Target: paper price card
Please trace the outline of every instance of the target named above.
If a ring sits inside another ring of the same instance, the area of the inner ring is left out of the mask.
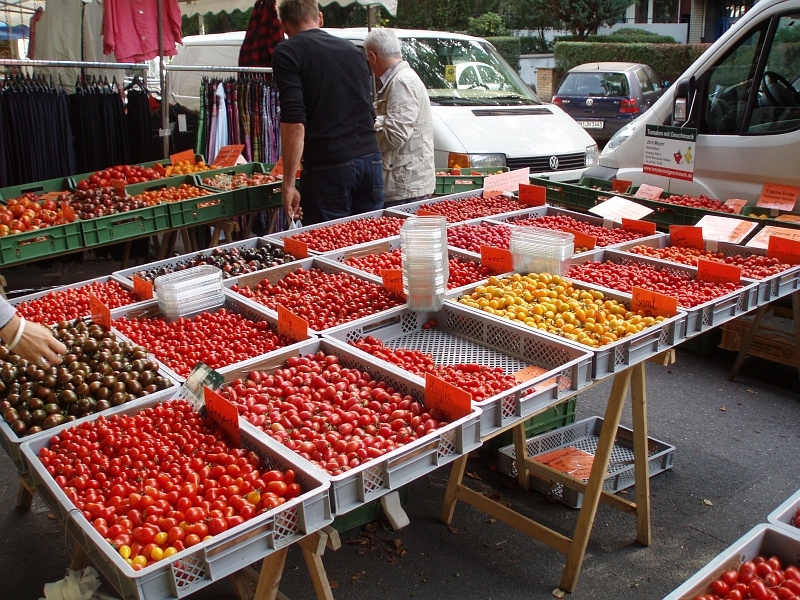
[[[521,204],[533,207],[543,206],[546,202],[546,188],[542,186],[519,183],[519,200]]]
[[[705,215],[695,226],[702,228],[704,240],[727,242],[738,244],[742,242],[752,230],[757,227],[757,223],[733,218]]]
[[[497,274],[510,272],[514,270],[513,265],[513,256],[509,250],[500,248],[481,245],[481,264],[489,268],[492,272]]]
[[[159,163],[155,163],[153,168],[158,174],[162,176],[162,177],[166,175],[166,170],[164,166]]]
[[[800,224],[800,215],[790,214],[778,215],[775,220],[780,221],[792,223],[796,223]]]
[[[132,278],[133,284],[133,290],[135,295],[142,300],[153,299],[153,282],[142,278],[134,274]]]
[[[669,227],[670,241],[670,245],[678,247],[693,248],[702,251],[706,250],[703,238],[703,232],[702,228],[692,226],[680,225],[672,225]]]
[[[639,220],[653,212],[650,208],[643,206],[632,201],[618,196],[614,196],[600,204],[589,209],[589,211],[615,223],[621,223],[623,218],[637,220]]]
[[[574,248],[577,249],[579,248],[589,250],[595,249],[597,238],[576,229],[565,227],[562,230],[567,233],[570,233],[574,235]]]
[[[644,236],[651,236],[656,234],[656,224],[653,222],[646,222],[635,219],[622,218],[622,228],[627,231],[640,234]]]
[[[244,145],[230,145],[220,148],[212,164],[219,167],[225,167],[234,166],[239,156],[244,149]]]
[[[612,191],[616,193],[627,193],[628,189],[633,185],[632,181],[621,179],[613,179],[612,182]]]
[[[640,311],[646,316],[661,316],[667,318],[677,315],[678,303],[677,298],[634,286],[632,289],[632,298],[631,307],[633,311]]]
[[[302,341],[308,338],[308,323],[303,319],[279,303],[277,306],[278,320],[277,328],[279,334],[287,337],[296,342]]]
[[[767,249],[769,244],[770,237],[779,237],[796,241],[800,240],[800,230],[773,226],[766,226],[761,230],[745,245],[748,247]]]
[[[74,222],[77,217],[74,209],[70,206],[68,202],[62,201],[60,203],[60,211],[64,218],[70,222]]]
[[[416,215],[421,217],[428,216],[432,216],[439,217],[443,216],[442,214],[428,209],[422,208],[421,208],[417,210]]]
[[[66,192],[53,191],[55,192],[48,192],[41,195],[36,198],[40,201],[53,200],[53,201],[58,200],[61,195]]]
[[[741,280],[741,266],[735,265],[699,258],[697,264],[698,273],[696,278],[700,281],[703,281],[722,284],[729,283],[739,284]]]
[[[106,305],[98,298],[94,294],[90,293],[89,295],[90,303],[90,313],[93,322],[98,324],[107,329],[111,327],[111,316],[109,307]]]
[[[765,183],[758,201],[756,205],[759,207],[786,211],[788,212],[793,210],[800,195],[800,187],[782,185],[771,183]]]
[[[195,409],[199,411],[204,406],[204,396],[203,389],[208,388],[215,390],[221,386],[224,380],[223,376],[204,363],[198,362],[193,369],[182,386],[187,392],[189,401]]]
[[[214,420],[232,444],[236,447],[241,447],[241,434],[239,426],[239,418],[238,411],[235,405],[213,390],[204,386],[203,393],[206,411],[207,416]]]
[[[592,468],[594,456],[584,451],[574,447],[569,446],[564,448],[559,448],[533,457],[531,458],[537,462],[548,466],[564,473],[575,479],[582,480],[588,479]]]
[[[724,205],[732,208],[735,214],[741,214],[742,209],[748,204],[748,201],[744,199],[737,199],[733,198],[725,201]]]
[[[308,244],[307,243],[296,239],[290,236],[283,239],[284,251],[298,259],[309,258]]]
[[[660,200],[664,189],[648,184],[641,184],[635,193],[633,197],[655,200]]]
[[[381,272],[381,276],[384,287],[390,292],[400,297],[404,298],[402,271],[401,269],[383,269]]]
[[[115,179],[111,181],[111,185],[115,192],[123,197],[128,196],[126,192],[125,187],[127,183],[125,180]]]
[[[800,264],[800,240],[794,240],[775,236],[771,236],[768,243],[767,256],[770,258],[775,258],[784,263],[795,265]]]
[[[437,414],[439,418],[452,421],[462,418],[471,412],[471,393],[455,386],[444,380],[426,372],[425,395],[425,406],[431,414]]]
[[[188,162],[195,165],[195,154],[193,149],[189,149],[184,151],[173,154],[170,155],[170,163],[174,165],[180,162]]]
[[[530,180],[530,167],[497,174],[486,177],[483,184],[483,197],[490,197],[505,191],[513,192],[518,190],[520,184],[527,184]]]

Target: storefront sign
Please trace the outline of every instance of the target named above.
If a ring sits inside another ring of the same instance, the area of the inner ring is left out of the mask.
[[[689,181],[693,181],[693,176],[695,160],[697,130],[693,128],[685,128],[665,126],[646,125],[646,133],[643,163],[643,172],[651,174]]]
[[[618,196],[614,196],[600,204],[589,209],[589,212],[596,214],[608,220],[621,224],[623,218],[639,220],[653,212],[650,208],[643,206],[632,201]]]
[[[519,185],[529,183],[530,179],[530,167],[524,168],[489,176],[484,179],[483,197],[489,197],[494,196],[505,191],[513,192],[519,190]]]

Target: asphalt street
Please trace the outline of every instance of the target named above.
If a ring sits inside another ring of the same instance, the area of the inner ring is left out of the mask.
[[[756,359],[746,362],[735,382],[726,380],[735,354],[713,347],[708,355],[678,349],[677,362],[669,367],[647,366],[649,435],[676,447],[673,468],[651,478],[653,544],[646,548],[635,543],[636,518],[600,504],[576,590],[567,599],[662,599],[755,525],[766,522],[767,515],[800,487],[797,457],[800,449],[800,386],[795,368]],[[385,519],[342,533],[342,548],[324,553],[323,562],[336,598],[358,600],[370,598],[439,600],[446,597],[490,600],[547,599],[558,585],[565,562],[565,556],[469,506],[459,504],[451,527],[437,520],[450,467],[444,467],[408,485],[407,511],[411,524],[399,531],[392,530]],[[41,598],[44,584],[62,578],[71,559],[72,542],[37,495],[30,510],[15,509],[18,486],[15,469],[4,453],[0,458],[0,599],[23,600]],[[512,479],[498,472],[493,454],[479,451],[468,463],[465,483],[570,536],[579,512],[538,493],[520,490]],[[53,263],[44,267],[29,265],[3,271],[11,290],[67,284],[95,277],[120,267],[114,260],[94,260],[88,255],[84,263]],[[290,549],[280,591],[293,600],[315,598],[299,548]],[[577,419],[603,415],[611,384],[609,378],[577,397]],[[233,600],[231,583],[222,579],[190,596],[198,600]],[[623,413],[622,425],[631,427],[630,402]],[[102,590],[115,594],[106,584]]]

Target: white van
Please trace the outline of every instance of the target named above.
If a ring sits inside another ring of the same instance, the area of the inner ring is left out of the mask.
[[[706,51],[648,111],[619,131],[607,144],[600,156],[600,165],[587,170],[584,175],[609,179],[613,177],[632,181],[636,184],[649,183],[675,194],[704,195],[724,201],[731,198],[746,199],[750,205],[756,204],[765,182],[796,186],[800,186],[800,0],[760,0],[724,35]],[[693,182],[643,173],[643,159],[647,125],[697,128]]]
[[[428,89],[433,114],[435,160],[437,168],[506,167],[513,169],[529,167],[532,175],[543,175],[557,181],[578,181],[586,167],[596,163],[598,151],[595,142],[575,121],[555,105],[542,103],[529,87],[486,40],[469,36],[433,31],[395,30],[403,45],[404,57],[418,73]],[[186,37],[171,64],[190,65],[236,65],[244,31],[231,33]],[[205,73],[173,72],[170,76],[173,100],[196,110],[200,79]],[[366,28],[326,29],[329,33],[349,40],[361,47],[368,32]],[[476,65],[480,67],[482,75],[467,83]]]

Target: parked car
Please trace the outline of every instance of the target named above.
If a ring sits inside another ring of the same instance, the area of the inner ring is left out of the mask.
[[[513,87],[500,72],[492,66],[481,62],[466,62],[456,65],[456,75],[457,87],[460,89],[472,89],[478,87],[482,87],[488,90],[503,90],[504,86]]]
[[[585,63],[570,70],[561,83],[552,101],[578,122],[596,141],[607,141],[621,128],[647,110],[663,93],[667,86],[649,66],[643,64],[618,62]]]

